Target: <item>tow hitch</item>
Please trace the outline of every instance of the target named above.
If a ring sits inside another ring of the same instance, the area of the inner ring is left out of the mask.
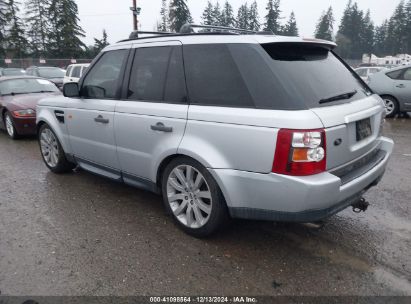
[[[364,212],[366,211],[369,205],[369,201],[368,203],[364,198],[361,198],[360,200],[353,204],[352,205],[353,212],[357,213]]]

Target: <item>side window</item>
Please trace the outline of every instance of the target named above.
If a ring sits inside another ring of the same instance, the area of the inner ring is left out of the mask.
[[[73,69],[71,76],[71,77],[80,78],[81,66],[74,66]]]
[[[114,98],[116,95],[121,69],[129,50],[116,50],[105,52],[95,65],[92,68],[84,80],[81,90],[81,95],[86,98],[94,98],[99,99],[110,98]]]
[[[69,66],[66,72],[65,76],[68,77],[70,76],[70,73],[72,69],[72,66]]]
[[[409,68],[404,72],[403,79],[406,80],[411,80],[411,68]]]
[[[400,79],[401,76],[404,70],[398,70],[391,72],[385,74],[390,78],[393,79],[398,79],[396,80]]]
[[[184,53],[187,81],[187,85],[191,103],[196,104],[215,106],[242,107],[255,107],[246,84],[226,44],[215,44],[213,45],[188,45],[184,46]]]

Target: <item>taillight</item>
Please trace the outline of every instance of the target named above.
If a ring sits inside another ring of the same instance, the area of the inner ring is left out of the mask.
[[[302,130],[280,129],[277,138],[277,142],[272,172],[281,174],[299,176],[303,176],[317,174],[326,171],[326,138],[324,129],[308,130]]]

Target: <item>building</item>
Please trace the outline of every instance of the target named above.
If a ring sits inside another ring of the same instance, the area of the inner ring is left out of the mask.
[[[399,54],[395,56],[377,57],[376,55],[372,54],[364,54],[363,57],[362,61],[363,63],[380,65],[404,65],[411,64],[411,55],[407,54]]]

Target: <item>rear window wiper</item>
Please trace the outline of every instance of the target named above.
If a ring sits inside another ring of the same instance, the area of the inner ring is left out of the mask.
[[[329,103],[330,102],[346,99],[349,99],[359,92],[356,90],[354,90],[349,92],[344,93],[331,97],[319,100],[319,104]]]

